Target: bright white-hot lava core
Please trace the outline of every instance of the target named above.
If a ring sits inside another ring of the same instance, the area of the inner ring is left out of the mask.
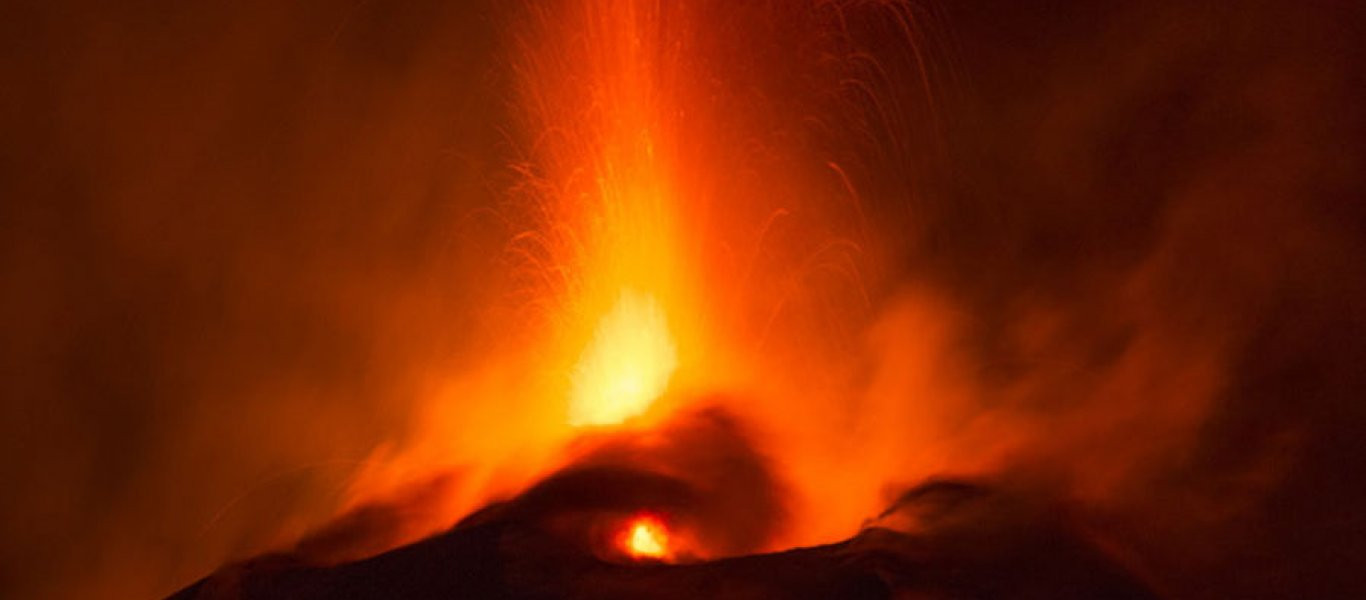
[[[664,392],[677,365],[677,353],[663,310],[652,296],[628,289],[621,292],[614,307],[600,320],[589,343],[574,368],[571,392],[569,422],[574,426],[614,425],[642,413]]]
[[[669,533],[664,523],[657,517],[647,514],[643,514],[632,519],[622,539],[622,549],[634,559],[667,560],[671,554],[669,548]]]

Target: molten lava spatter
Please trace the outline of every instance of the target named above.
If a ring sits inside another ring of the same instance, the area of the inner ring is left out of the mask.
[[[677,352],[664,314],[654,297],[630,290],[623,290],[611,311],[601,319],[588,346],[580,357],[573,374],[569,420],[575,426],[616,424],[643,412],[664,392],[677,365]]]
[[[631,558],[639,560],[668,560],[672,555],[669,544],[670,540],[668,529],[662,520],[655,516],[647,514],[643,514],[636,517],[631,520],[621,540],[621,547]]]

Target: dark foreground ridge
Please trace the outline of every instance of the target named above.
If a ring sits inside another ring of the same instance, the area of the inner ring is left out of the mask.
[[[172,596],[170,600],[249,600],[333,598],[370,599],[505,598],[509,599],[630,598],[829,598],[852,599],[909,598],[1154,598],[1152,590],[1112,561],[1050,510],[1033,508],[1005,494],[969,483],[938,481],[916,487],[851,539],[835,544],[685,564],[626,563],[605,559],[548,522],[563,522],[563,508],[547,505],[535,488],[516,500],[488,507],[440,535],[363,560],[330,566],[313,565],[296,555],[271,555],[228,566]],[[589,470],[562,474],[554,485],[572,485],[575,478],[590,483],[607,478],[638,481],[645,488],[660,489],[659,476],[637,472]],[[579,502],[570,511],[596,510]]]

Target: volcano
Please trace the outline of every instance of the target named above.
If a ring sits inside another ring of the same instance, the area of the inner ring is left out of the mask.
[[[304,0],[165,1],[23,0],[0,3],[0,475],[0,598],[785,598],[1165,598],[1198,600],[1366,597],[1366,150],[1366,2],[1343,0]]]
[[[436,536],[360,560],[327,565],[312,559],[326,546],[354,543],[383,518],[384,506],[369,507],[341,519],[293,552],[266,555],[229,566],[171,596],[170,600],[535,598],[665,599],[814,598],[864,599],[917,598],[1077,598],[1138,599],[1159,597],[1138,577],[1122,568],[1056,507],[1040,506],[989,485],[949,480],[929,481],[909,490],[850,539],[831,544],[711,559],[689,558],[686,550],[668,548],[674,537],[726,538],[769,517],[754,498],[733,497],[767,493],[746,481],[728,480],[745,469],[671,477],[612,459],[619,447],[605,453],[600,448],[579,464],[566,467],[510,500],[486,506]],[[692,419],[685,429],[724,445],[749,453],[733,439],[740,433],[731,417],[712,411]],[[750,509],[729,515],[717,504],[747,504]],[[654,514],[646,525],[627,515]],[[624,528],[626,538],[601,533]],[[746,457],[731,455],[725,461],[745,461]]]

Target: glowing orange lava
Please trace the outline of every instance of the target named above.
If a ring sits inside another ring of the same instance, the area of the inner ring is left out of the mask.
[[[581,356],[573,374],[569,421],[574,426],[616,424],[645,411],[655,399],[663,393],[677,365],[677,352],[663,312],[654,297],[629,290],[623,290],[612,310],[600,320],[592,340]]]
[[[672,554],[669,547],[670,538],[668,530],[664,522],[654,515],[644,514],[632,519],[621,539],[621,548],[631,557],[638,560],[668,560]]]
[[[861,272],[861,221],[845,214],[856,191],[819,145],[827,126],[842,126],[845,102],[828,94],[860,76],[826,60],[827,56],[863,56],[828,34],[840,10],[805,12],[805,4],[572,0],[527,4],[512,60],[521,146],[506,217],[510,226],[507,306],[492,312],[509,331],[479,360],[450,374],[435,369],[408,443],[380,448],[355,479],[352,503],[395,495],[413,474],[444,470],[461,473],[432,522],[413,527],[413,537],[441,530],[490,500],[510,496],[564,463],[566,446],[582,434],[611,434],[617,428],[646,429],[693,403],[714,403],[763,429],[764,451],[791,482],[792,527],[771,546],[824,543],[846,537],[883,505],[884,475],[899,466],[902,444],[917,444],[898,425],[918,415],[907,398],[943,398],[930,350],[939,339],[917,330],[915,352],[894,352],[899,361],[878,372],[873,406],[850,386],[866,368],[858,351],[868,298]],[[673,539],[660,519],[636,517],[609,543],[633,558],[655,558],[711,551],[693,539]],[[819,40],[800,62],[765,62],[764,56],[787,56],[788,40]],[[791,94],[803,69],[811,70],[813,94]],[[755,27],[722,26],[736,18]]]

